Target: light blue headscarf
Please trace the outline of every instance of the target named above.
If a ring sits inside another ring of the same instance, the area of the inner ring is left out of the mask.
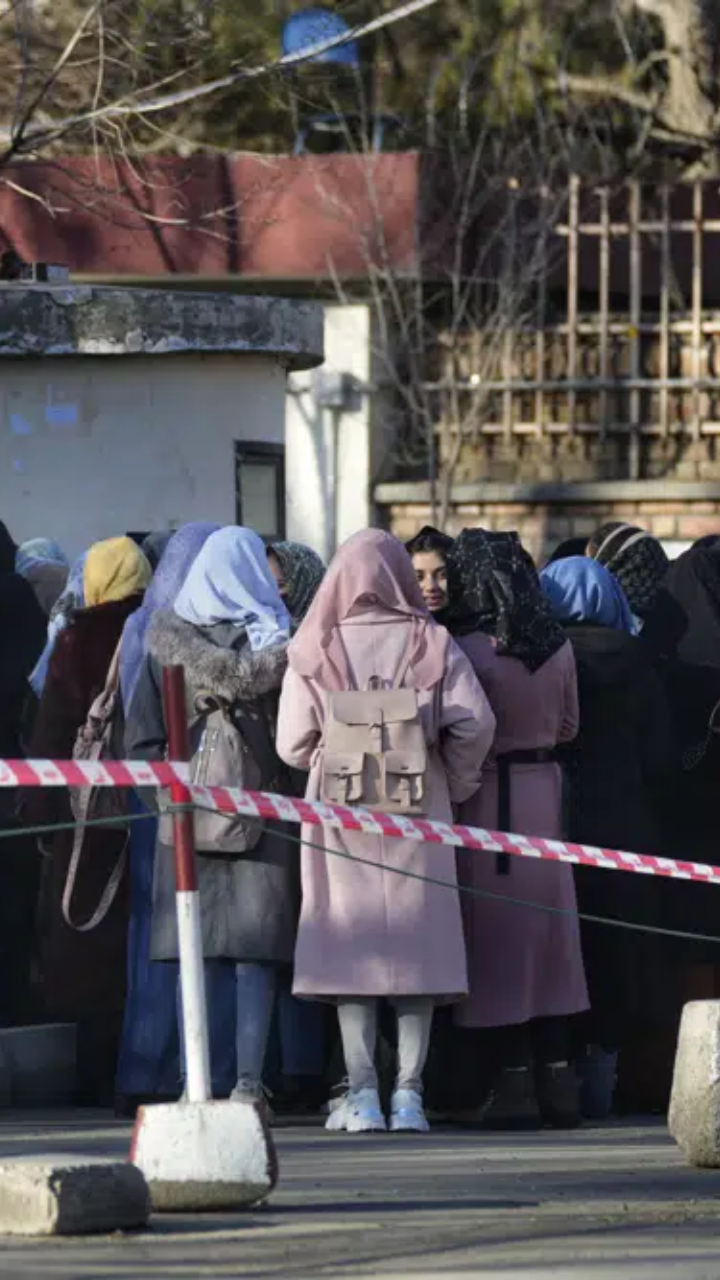
[[[590,623],[632,633],[636,630],[634,620],[626,597],[618,581],[610,571],[596,561],[584,556],[574,556],[554,562],[546,567],[540,575],[541,584],[556,619],[564,623]]]
[[[51,612],[48,628],[48,637],[44,650],[28,680],[38,699],[42,696],[49,665],[58,635],[69,624],[75,611],[84,606],[84,568],[87,551],[75,561],[69,575],[65,590]]]
[[[195,626],[206,627],[224,623],[246,628],[250,646],[255,651],[287,643],[291,632],[291,622],[268,564],[266,548],[260,537],[248,528],[230,526],[215,533],[207,540],[198,555],[175,601],[174,610],[179,617]]]
[[[218,524],[206,522],[192,522],[181,527],[169,540],[160,558],[155,574],[145,594],[142,605],[126,621],[122,637],[120,657],[120,680],[123,705],[127,711],[138,680],[146,652],[145,637],[153,614],[159,609],[169,608],[173,605],[193,563],[202,547],[209,537],[221,528]]]
[[[57,564],[69,568],[69,563],[58,543],[51,539],[45,538],[36,538],[25,542],[17,549],[15,568],[17,573],[25,577],[30,569],[39,564]]]

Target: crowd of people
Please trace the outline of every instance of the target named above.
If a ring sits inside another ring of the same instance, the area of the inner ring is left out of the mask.
[[[97,542],[72,566],[54,542],[39,537],[18,547],[0,523],[0,757],[70,758],[100,694],[114,708],[111,740],[119,756],[161,761],[169,750],[162,668],[183,665],[195,755],[207,783],[230,758],[256,788],[531,835],[717,863],[715,822],[720,720],[720,537],[701,540],[671,564],[658,540],[636,526],[605,524],[589,540],[564,543],[539,570],[516,534],[465,528],[456,538],[426,527],[406,547],[388,532],[366,529],[342,545],[327,569],[312,549],[288,541],[268,546],[250,529],[196,523],[138,542],[127,535]],[[666,1103],[680,1011],[686,999],[717,994],[720,957],[712,888],[705,885],[465,850],[353,831],[242,821],[215,814],[195,818],[213,1092],[289,1110],[325,1108],[330,1131],[425,1131],[432,1116],[483,1127],[570,1127],[619,1109],[662,1109]],[[78,1099],[132,1114],[140,1102],[182,1097],[184,1075],[172,848],[156,792],[132,794],[112,823],[83,826],[70,790],[0,791],[3,837],[0,1017],[5,1025],[57,1020],[78,1028]]]

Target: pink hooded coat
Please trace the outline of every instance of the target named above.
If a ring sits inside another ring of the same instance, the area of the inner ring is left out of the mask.
[[[365,688],[373,676],[391,686],[411,645],[416,658],[411,668],[430,752],[428,817],[451,821],[451,804],[465,800],[477,790],[483,761],[492,741],[496,720],[466,657],[426,613],[405,548],[390,535],[374,530],[357,535],[340,549],[292,646],[280,705],[277,744],[279,755],[293,767],[311,770],[306,796],[315,800],[319,793],[319,756],[328,688]],[[429,995],[454,999],[467,992],[467,973],[454,848],[311,827],[303,827],[302,906],[295,960],[295,994],[314,997]],[[438,879],[451,887],[439,887],[398,873],[405,871]],[[370,866],[333,855],[332,850],[379,864]]]

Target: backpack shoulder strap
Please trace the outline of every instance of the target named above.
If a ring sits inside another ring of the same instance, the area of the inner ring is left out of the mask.
[[[393,688],[398,689],[402,688],[411,670],[415,651],[414,647],[414,643],[416,636],[416,623],[414,617],[410,623],[410,636],[402,657],[393,682]]]

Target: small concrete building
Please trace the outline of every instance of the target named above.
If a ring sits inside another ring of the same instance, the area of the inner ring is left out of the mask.
[[[323,314],[316,303],[282,298],[67,284],[53,286],[10,284],[0,287],[0,514],[18,541],[37,536],[54,536],[72,557],[97,538],[171,528],[194,519],[246,523],[268,538],[284,535],[284,440],[287,373],[313,369],[323,359]]]

